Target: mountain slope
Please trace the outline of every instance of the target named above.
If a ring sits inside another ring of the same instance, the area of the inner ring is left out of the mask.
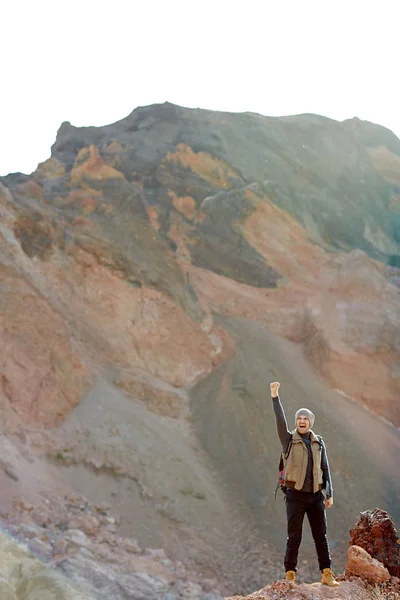
[[[96,501],[101,494],[121,518],[121,532],[140,538],[141,545],[161,545],[174,557],[213,577],[220,576],[244,591],[259,587],[277,569],[284,539],[283,503],[273,501],[279,447],[268,392],[269,380],[280,379],[289,422],[298,406],[307,404],[317,415],[317,430],[326,439],[334,477],[335,507],[330,514],[332,551],[340,565],[347,530],[365,504],[378,505],[399,519],[398,429],[400,422],[399,329],[400,141],[386,129],[356,119],[341,123],[311,114],[280,118],[185,109],[167,103],[138,109],[117,123],[99,128],[61,125],[51,156],[30,175],[14,174],[0,179],[0,333],[2,427],[10,440],[46,471],[56,491],[59,481]],[[22,490],[6,478],[11,493],[5,495],[3,511]],[[310,538],[304,548],[309,573],[316,569]],[[24,487],[36,503],[31,484]],[[376,473],[371,484],[371,464]]]

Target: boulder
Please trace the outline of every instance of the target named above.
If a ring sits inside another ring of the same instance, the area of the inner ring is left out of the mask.
[[[370,583],[377,585],[389,580],[390,576],[389,572],[383,564],[374,558],[372,558],[368,552],[359,546],[353,545],[348,550],[348,560],[346,568],[346,575],[352,576],[351,575],[360,577],[366,580]]]
[[[400,577],[400,543],[397,532],[392,519],[386,511],[377,508],[372,511],[365,511],[361,513],[360,518],[355,528],[350,531],[351,539],[350,546],[355,545],[362,548],[372,557],[378,560],[387,568],[391,576]]]

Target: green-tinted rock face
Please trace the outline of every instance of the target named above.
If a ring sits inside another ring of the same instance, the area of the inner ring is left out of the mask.
[[[0,533],[0,596],[2,600],[91,600],[88,596],[81,593],[62,575],[53,568],[40,561],[26,548],[3,533]]]

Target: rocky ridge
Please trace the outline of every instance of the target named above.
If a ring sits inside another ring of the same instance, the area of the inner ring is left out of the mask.
[[[141,549],[136,541],[120,537],[116,532],[116,519],[109,516],[109,508],[103,505],[94,506],[84,497],[67,497],[59,500],[52,512],[38,511],[33,506],[20,504],[20,518],[14,523],[8,522],[4,532],[0,533],[0,589],[5,600],[62,600],[72,600],[118,598],[168,600],[183,598],[187,600],[223,600],[214,580],[206,580],[195,573],[188,572],[182,564],[174,563],[166,557],[163,550]],[[361,513],[359,521],[352,531],[345,572],[337,577],[341,587],[330,589],[317,582],[294,584],[278,580],[246,597],[269,600],[333,598],[339,600],[358,598],[364,600],[398,600],[400,596],[400,578],[388,572],[400,565],[397,533],[390,516],[384,511],[378,509]],[[394,544],[388,542],[386,554],[372,548],[380,547],[382,538],[389,529]],[[361,537],[372,549],[372,555],[352,541]],[[14,540],[15,535],[24,542]],[[234,596],[237,600],[243,596]]]
[[[335,600],[398,600],[400,596],[400,579],[397,575],[400,564],[399,542],[393,522],[387,512],[377,509],[361,513],[360,520],[352,530],[345,572],[337,577],[340,587],[330,588],[318,582],[298,585],[291,582],[278,581],[266,587],[247,596],[247,600],[283,600],[287,599],[298,600],[318,600],[326,598],[331,598]],[[363,545],[368,544],[371,554],[362,547],[354,543],[354,540],[362,540]],[[385,551],[381,550],[384,542],[386,546]],[[232,596],[238,600],[242,596]],[[388,532],[390,537],[384,538]]]
[[[102,505],[92,506],[88,499],[80,497],[60,497],[57,502],[48,503],[39,508],[22,502],[18,504],[15,513],[3,522],[0,537],[0,553],[3,576],[11,591],[14,587],[18,596],[10,596],[10,600],[18,597],[22,600],[63,600],[123,598],[139,599],[152,598],[175,600],[182,597],[194,600],[221,600],[222,596],[217,587],[218,583],[215,579],[201,580],[198,574],[189,572],[182,563],[175,563],[168,559],[162,549],[141,549],[136,540],[117,535],[118,520],[109,514],[109,507]],[[10,574],[12,565],[22,564],[19,578]],[[26,588],[25,596],[20,590]],[[41,575],[36,582],[36,573]]]

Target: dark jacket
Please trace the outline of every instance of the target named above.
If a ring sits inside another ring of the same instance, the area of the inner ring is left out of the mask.
[[[289,442],[292,438],[292,433],[288,428],[284,410],[278,396],[272,399],[276,420],[278,433],[282,447],[283,452],[286,452]],[[333,491],[328,460],[327,457],[325,444],[321,438],[321,460],[320,467],[322,471],[322,486],[326,493],[326,497],[328,498],[333,496]],[[309,459],[308,470],[309,475],[314,472],[313,465],[313,461]],[[309,491],[306,481],[301,491]],[[308,439],[305,442],[307,447],[309,446]],[[303,438],[305,436],[299,436]]]

